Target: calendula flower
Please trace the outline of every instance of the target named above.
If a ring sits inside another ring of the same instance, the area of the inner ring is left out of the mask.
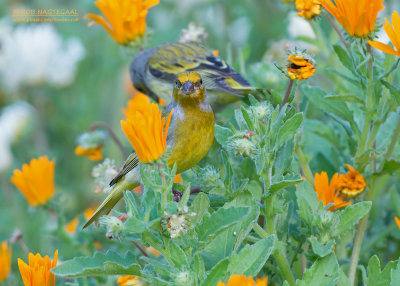
[[[117,283],[120,286],[143,286],[147,285],[143,279],[137,276],[131,275],[126,275],[118,278]]]
[[[288,62],[286,68],[287,73],[291,80],[297,80],[301,81],[301,80],[309,78],[314,75],[315,71],[316,71],[315,62],[311,57],[303,53],[300,54],[296,52],[294,53],[289,55],[286,61]]]
[[[146,114],[148,109],[150,108],[151,103],[149,99],[149,97],[144,94],[139,92],[133,97],[128,101],[127,108],[123,109],[122,111],[127,121],[129,119],[131,115],[135,114],[135,112],[139,112],[143,114]]]
[[[374,30],[378,12],[385,8],[382,4],[384,0],[335,0],[335,5],[332,0],[319,0],[320,4],[340,23],[350,36],[355,37],[366,37]]]
[[[65,229],[68,234],[72,234],[75,233],[79,222],[79,216],[76,216],[75,218],[65,225]],[[84,211],[84,216],[85,220],[88,220],[93,214],[96,209],[94,208],[89,208]]]
[[[400,230],[400,220],[396,215],[394,218],[397,225]]]
[[[32,159],[29,165],[25,163],[22,167],[22,170],[14,170],[13,176],[11,178],[11,182],[18,188],[28,201],[29,204],[34,207],[41,205],[45,203],[53,196],[55,191],[54,180],[54,173],[55,161],[49,161],[47,157],[44,156],[37,159]]]
[[[87,156],[90,160],[94,161],[98,161],[103,158],[102,153],[104,144],[107,137],[107,132],[96,130],[92,132],[86,132],[79,136],[77,140],[78,145],[75,149],[75,154],[79,156]]]
[[[121,120],[121,126],[126,136],[129,140],[139,159],[143,163],[149,163],[158,160],[164,153],[166,149],[166,141],[173,110],[169,114],[167,121],[162,115],[157,104],[152,103],[152,104],[147,105],[145,113],[135,110],[129,116],[126,122]]]
[[[297,16],[304,17],[309,20],[313,19],[316,15],[317,16],[321,14],[321,5],[320,5],[318,0],[296,0],[295,4],[296,8],[299,11]]]
[[[0,246],[0,283],[6,279],[10,271],[11,267],[11,258],[12,252],[11,248],[6,241],[3,241]]]
[[[177,174],[174,178],[173,182],[176,183],[183,184],[183,180],[182,179],[181,174]]]
[[[146,17],[149,8],[158,4],[160,0],[97,0],[95,4],[105,17],[94,14],[87,14],[86,17],[93,20],[89,25],[97,24],[102,26],[112,37],[118,44],[124,45],[128,44],[137,38],[143,36],[146,30]]]
[[[392,15],[392,24],[391,26],[389,22],[386,17],[385,20],[386,24],[383,25],[385,31],[387,35],[390,39],[395,49],[389,46],[378,41],[370,41],[368,42],[371,46],[384,52],[390,54],[400,57],[400,18],[399,14],[396,10]]]
[[[267,286],[268,279],[269,278],[265,277],[262,279],[257,278],[255,282],[253,278],[254,277],[247,277],[244,275],[240,275],[234,274],[236,275],[232,275],[227,283],[227,284],[220,282],[217,283],[217,286]]]
[[[337,184],[337,188],[344,196],[352,198],[358,195],[364,191],[366,186],[366,183],[362,175],[350,165],[346,163],[346,167],[350,170],[345,174],[340,174],[338,177]]]
[[[39,253],[34,256],[31,252],[29,255],[29,264],[27,264],[22,260],[18,258],[18,264],[20,272],[24,285],[27,286],[39,285],[42,286],[55,286],[55,276],[49,271],[57,265],[58,250],[56,250],[54,254],[53,262],[48,256],[42,257]]]
[[[330,211],[333,211],[351,204],[351,202],[345,202],[343,196],[342,198],[336,188],[337,186],[338,174],[336,173],[332,176],[330,184],[329,181],[328,176],[326,172],[321,172],[321,174],[315,173],[315,190],[318,196],[318,200],[323,202],[324,206],[329,205],[327,204],[333,203],[333,205],[327,209]]]

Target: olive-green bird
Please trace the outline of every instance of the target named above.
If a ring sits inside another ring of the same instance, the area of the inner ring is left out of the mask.
[[[242,97],[247,96],[250,91],[255,90],[242,76],[228,65],[219,57],[199,44],[191,43],[167,43],[157,47],[140,52],[133,60],[130,66],[130,71],[131,79],[136,89],[150,96],[156,100],[160,98],[167,103],[171,102],[171,96],[173,87],[178,73],[194,71],[200,74],[202,78],[207,91],[208,100],[214,111],[220,109],[224,106],[237,100]]]
[[[178,174],[190,168],[199,162],[207,153],[212,144],[214,136],[214,115],[211,107],[206,98],[205,88],[202,82],[201,76],[197,72],[179,73],[173,92],[173,101],[165,108],[163,116],[167,116],[173,108],[172,116],[168,131],[167,142],[167,148],[170,152],[167,163],[170,168],[176,163]],[[123,191],[130,190],[140,185],[141,181],[139,169],[139,160],[134,151],[126,160],[122,169],[110,183],[113,188],[111,192],[88,221],[86,223],[83,228],[98,220],[102,216],[108,214],[115,205],[123,196]]]

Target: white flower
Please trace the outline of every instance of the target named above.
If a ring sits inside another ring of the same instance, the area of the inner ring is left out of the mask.
[[[36,85],[46,83],[58,87],[62,87],[71,84],[74,78],[78,62],[84,57],[84,49],[80,41],[76,38],[71,38],[64,41],[51,24],[46,23],[26,26],[21,25],[12,30],[10,27],[8,33],[0,32],[0,75],[3,85],[10,91],[15,91],[23,85]],[[4,23],[1,23],[3,27],[0,31],[7,30]]]
[[[108,158],[106,158],[103,162],[93,167],[92,171],[92,175],[95,179],[95,182],[97,186],[97,190],[98,192],[102,191],[107,193],[108,192],[113,188],[109,186],[110,181],[118,174],[118,173],[117,169],[116,169],[114,160],[112,160]]]
[[[11,165],[13,158],[11,150],[11,145],[15,140],[18,136],[23,128],[28,124],[30,120],[33,115],[34,110],[32,106],[25,102],[19,101],[5,107],[2,112],[0,116],[0,172],[4,171],[7,168]]]
[[[191,216],[195,216],[195,215],[194,211],[189,213],[189,209],[186,205],[183,209],[179,208],[178,213],[179,214],[173,214],[171,215],[166,212],[164,213],[167,217],[167,224],[168,230],[172,239],[179,237],[181,233],[182,233],[186,234],[188,229],[189,228],[191,224],[189,218]]]
[[[181,36],[179,40],[179,42],[183,43],[194,42],[202,42],[202,40],[206,39],[208,35],[205,31],[204,27],[200,25],[198,27],[195,23],[191,22],[192,23],[189,23],[188,29],[183,29],[181,32]]]

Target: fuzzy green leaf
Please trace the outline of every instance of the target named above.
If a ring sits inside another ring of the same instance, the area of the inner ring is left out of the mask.
[[[383,286],[390,285],[391,279],[391,275],[392,269],[396,268],[396,262],[392,261],[387,264],[385,268],[381,271],[381,267],[379,259],[375,254],[370,260],[368,264],[367,271],[368,279],[367,277],[366,285],[369,286]]]
[[[348,54],[344,48],[342,46],[338,45],[334,45],[333,47],[335,52],[338,57],[340,61],[349,71],[353,71],[353,65],[351,60]]]
[[[399,261],[398,259],[396,268],[393,267],[391,270],[391,282],[390,286],[400,286],[400,259]]]
[[[299,208],[297,212],[301,219],[310,226],[314,225],[313,224],[314,211],[317,209],[318,205],[318,197],[312,186],[307,182],[304,182],[299,184],[296,191],[297,201]]]
[[[192,204],[191,209],[196,215],[192,218],[192,222],[195,223],[197,223],[201,221],[204,215],[208,210],[210,203],[210,201],[206,194],[202,193],[199,193],[194,200]]]
[[[211,269],[207,275],[207,278],[202,282],[201,286],[218,285],[216,284],[220,281],[224,281],[225,277],[226,276],[229,263],[229,258],[224,258],[226,259],[222,260],[216,265]]]
[[[330,254],[322,258],[317,259],[310,269],[305,270],[303,277],[303,280],[297,280],[296,283],[297,286],[330,286],[335,285],[335,283],[339,278],[339,266],[336,258],[334,254]]]
[[[110,250],[105,254],[96,252],[93,257],[77,257],[71,260],[66,261],[62,264],[50,270],[57,276],[64,277],[77,277],[101,275],[140,275],[140,266],[137,262],[133,254],[129,251],[124,257],[112,250]]]
[[[272,235],[267,238],[261,240],[252,245],[246,245],[238,254],[234,254],[231,256],[228,269],[230,273],[239,274],[243,274],[247,276],[253,276],[257,275],[268,259],[272,252],[274,245],[275,237],[276,236]]]
[[[228,128],[224,127],[221,126],[216,124],[215,127],[215,138],[218,143],[223,147],[226,148],[227,146],[228,138],[234,135],[232,131]]]
[[[343,234],[347,231],[351,229],[358,221],[368,213],[371,207],[372,203],[369,201],[364,201],[366,202],[362,202],[355,204],[354,204],[347,206],[344,210],[340,212],[340,221],[333,233],[333,236],[338,236]]]
[[[332,252],[335,242],[332,240],[329,242],[325,244],[323,244],[317,240],[317,238],[313,236],[310,236],[308,240],[310,241],[312,248],[313,252],[320,257],[324,257]]]
[[[275,147],[278,149],[283,146],[284,143],[288,141],[293,139],[303,120],[303,113],[297,113],[286,121],[281,127],[278,132],[277,146]]]

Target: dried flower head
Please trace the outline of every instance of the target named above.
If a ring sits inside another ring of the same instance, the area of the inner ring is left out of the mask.
[[[11,178],[11,182],[18,188],[28,201],[29,204],[34,207],[41,205],[47,202],[53,196],[55,192],[54,179],[54,173],[55,161],[49,161],[47,157],[44,156],[37,159],[32,159],[30,163],[22,165],[22,170],[15,169],[13,175]]]
[[[335,0],[334,2],[331,0],[319,0],[320,4],[340,23],[350,36],[355,37],[366,37],[374,30],[378,12],[385,8],[382,4],[384,0]]]
[[[187,206],[183,207],[185,208],[179,208],[178,210],[178,214],[172,214],[172,215],[165,212],[165,215],[167,219],[167,229],[170,234],[170,237],[173,239],[179,237],[182,233],[186,234],[191,224],[190,219],[191,216],[195,216],[195,212],[189,212],[189,210]]]
[[[287,59],[286,72],[289,77],[293,80],[297,80],[301,81],[301,80],[309,78],[314,75],[314,74],[316,70],[316,65],[314,59],[309,56],[308,54],[295,51],[295,52],[290,54]]]
[[[118,174],[118,172],[115,166],[115,161],[108,158],[106,158],[103,162],[93,167],[92,172],[92,176],[94,177],[96,185],[96,191],[94,192],[109,192],[112,188],[109,184],[112,179]]]
[[[297,16],[304,17],[309,20],[310,20],[317,16],[321,14],[321,5],[320,5],[318,0],[296,0],[295,4],[296,8],[299,11]]]
[[[366,184],[366,183],[363,176],[349,164],[346,164],[346,167],[350,170],[345,174],[340,174],[338,177],[337,184],[337,188],[341,193],[343,195],[350,198],[354,197],[360,194],[365,190]]]

